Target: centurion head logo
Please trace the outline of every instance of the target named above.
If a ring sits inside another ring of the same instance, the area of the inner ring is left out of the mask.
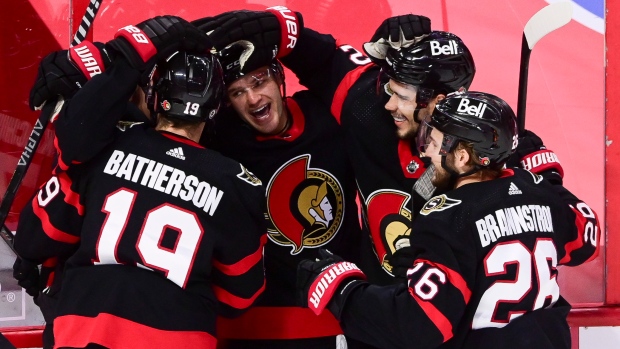
[[[309,167],[310,155],[306,154],[290,160],[282,166],[273,176],[267,187],[267,205],[269,225],[268,237],[275,243],[279,245],[292,247],[291,254],[297,254],[305,248],[315,248],[327,244],[337,233],[343,218],[344,200],[341,186],[337,179],[329,173],[320,169],[313,169]]]

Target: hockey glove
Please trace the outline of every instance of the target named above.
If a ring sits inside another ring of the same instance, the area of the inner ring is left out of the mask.
[[[507,161],[507,167],[519,167],[528,170],[533,173],[541,175],[554,184],[562,184],[563,180],[563,169],[556,154],[552,151],[547,149],[542,140],[533,132],[526,130],[519,138],[517,147],[515,151]]]
[[[410,14],[392,17],[383,21],[376,31],[371,40],[363,45],[363,49],[369,57],[381,60],[385,59],[387,51],[390,47],[397,49],[408,47],[418,42],[431,32],[431,22],[428,17]]]
[[[192,23],[209,35],[213,41],[215,49],[220,50],[237,41],[246,41],[251,43],[240,61],[240,69],[245,74],[268,64],[274,59],[284,57],[292,51],[303,28],[303,19],[300,13],[294,12],[283,6],[273,6],[264,11],[253,11],[243,10],[226,12],[214,17],[210,17],[197,20]]]
[[[392,275],[397,278],[401,278],[405,279],[407,276],[407,270],[413,267],[414,261],[414,257],[413,252],[411,248],[408,235],[397,238],[395,244],[397,247],[396,251],[394,252],[389,260],[389,263],[392,267]]]
[[[18,285],[26,290],[28,294],[36,299],[38,297],[40,289],[39,283],[40,281],[40,274],[38,265],[34,263],[24,259],[17,257],[14,263],[13,268],[13,277],[18,281]]]
[[[30,91],[29,102],[29,107],[33,110],[40,110],[46,101],[56,100],[60,95],[65,99],[69,99],[93,76],[102,72],[111,64],[112,59],[105,47],[104,43],[83,41],[83,42],[67,50],[56,51],[49,54],[41,61],[35,83]]]
[[[182,18],[166,15],[168,16],[158,16],[144,21],[135,26],[129,25],[118,30],[113,40],[108,43],[113,49],[121,53],[133,67],[141,71],[149,70],[157,61],[166,58],[176,51],[183,50],[199,53],[208,51],[211,47],[211,43],[207,35]]]
[[[366,278],[365,274],[353,263],[344,261],[342,258],[324,249],[320,249],[319,254],[320,258],[315,261],[308,260],[304,260],[299,263],[297,273],[297,280],[298,302],[301,307],[309,307],[315,314],[319,315],[327,306],[337,319],[339,319],[346,299],[352,290],[363,283]]]

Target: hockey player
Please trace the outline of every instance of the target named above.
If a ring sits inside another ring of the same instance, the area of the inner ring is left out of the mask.
[[[54,331],[57,347],[88,347],[95,345],[113,348],[130,347],[168,348],[181,346],[215,348],[215,315],[237,316],[250,306],[264,289],[262,253],[266,229],[263,218],[263,190],[260,181],[240,164],[198,144],[199,135],[218,110],[223,90],[221,67],[213,55],[202,53],[208,48],[206,37],[186,22],[176,17],[163,16],[121,29],[117,38],[108,44],[118,55],[111,67],[83,87],[65,107],[57,122],[57,143],[60,147],[59,165],[61,169],[79,171],[74,180],[84,212],[83,223],[79,232],[54,230],[33,236],[29,230],[18,232],[15,245],[23,259],[38,264],[50,257],[66,255],[77,246],[67,263]],[[138,125],[121,130],[114,127],[121,114],[109,113],[123,108],[140,79],[159,60],[150,106],[157,114],[157,128]],[[58,186],[49,185],[43,199],[48,200],[62,192]],[[193,46],[196,53],[169,51]],[[146,36],[149,48],[139,45]],[[88,140],[93,144],[86,149],[84,140]],[[84,132],[72,137],[73,132]]]
[[[404,33],[411,38],[410,43],[425,37],[415,48],[395,49],[388,45],[383,51],[389,58],[375,59],[376,65],[349,45],[338,46],[333,37],[304,28],[292,52],[282,58],[282,62],[296,74],[302,84],[331,108],[332,113],[345,131],[346,143],[354,170],[363,208],[362,267],[373,281],[383,284],[392,283],[393,266],[391,262],[397,246],[396,242],[410,233],[411,205],[411,188],[426,168],[410,141],[420,122],[415,118],[422,106],[432,108],[432,103],[447,93],[469,87],[474,77],[475,67],[470,52],[458,37],[446,32],[430,32],[430,20],[422,16],[409,15],[394,23],[393,18],[384,21],[373,38],[377,42],[396,29],[397,35]],[[214,30],[210,35],[217,47],[231,40],[240,38],[252,41],[258,52],[264,47],[270,48],[268,30],[257,34],[243,33],[231,27],[272,15],[266,12],[239,11],[221,15],[210,20],[202,26],[208,32]],[[433,54],[434,45],[448,46],[452,49],[442,54]],[[255,60],[249,59],[245,65],[253,66]],[[418,206],[425,201],[419,198]]]
[[[318,33],[306,27],[302,29],[294,49],[280,60],[297,75],[301,83],[330,106],[333,114],[344,129],[348,148],[361,197],[364,237],[371,236],[362,240],[362,268],[374,283],[387,284],[394,282],[392,275],[404,276],[404,268],[410,261],[409,248],[396,249],[410,233],[412,205],[417,212],[425,200],[411,193],[413,185],[427,168],[411,142],[420,122],[446,94],[468,88],[474,79],[475,67],[471,54],[463,41],[451,33],[430,31],[430,20],[424,16],[404,15],[386,19],[379,27],[370,41],[363,46],[369,59],[349,45],[339,45],[332,36]],[[199,21],[219,48],[234,40],[250,40],[255,49],[246,62],[247,68],[251,70],[258,58],[282,47],[275,39],[281,36],[272,34],[278,27],[265,28],[251,23],[261,23],[274,15],[270,12],[250,11],[235,11]],[[534,172],[562,173],[560,164],[556,162],[530,168]],[[518,154],[526,156],[545,147],[538,142],[522,142],[531,145]],[[287,27],[282,25],[281,32],[287,32]]]
[[[414,223],[410,240],[415,260],[407,272],[407,281],[400,284],[380,287],[366,282],[363,273],[354,265],[324,250],[320,261],[305,261],[300,264],[298,276],[302,302],[319,314],[326,307],[339,319],[346,334],[383,348],[563,348],[570,349],[570,334],[566,319],[570,306],[561,296],[557,281],[558,265],[578,265],[594,258],[598,250],[599,229],[595,214],[587,205],[559,186],[551,184],[540,176],[521,169],[504,169],[504,164],[517,146],[516,118],[509,105],[496,96],[479,92],[452,94],[438,103],[431,117],[427,117],[419,135],[421,150],[438,167],[432,183],[452,189],[429,200],[423,207]]]
[[[72,97],[79,86],[83,86],[91,77],[92,67],[97,67],[99,73],[111,65],[111,59],[103,43],[94,43],[94,48],[88,41],[84,42],[69,49],[54,52],[45,57],[40,64],[36,82],[32,89],[29,104],[32,109],[37,110],[47,100],[52,103],[52,99],[57,95],[68,99]],[[71,172],[80,172],[71,168],[66,171],[55,168],[53,175],[34,195],[33,199],[21,210],[17,230],[20,235],[27,234],[32,236],[36,232],[52,234],[56,231],[79,231],[82,223],[83,208],[79,203],[78,188],[73,184]],[[18,257],[13,265],[13,275],[39,307],[45,320],[45,327],[43,333],[43,349],[52,349],[54,345],[53,336],[53,322],[56,315],[55,309],[61,285],[65,259],[54,257],[43,262],[40,267]],[[127,104],[120,123],[125,125],[140,122],[149,122],[148,113],[142,89],[137,87],[133,96]],[[72,60],[79,60],[80,54],[90,60],[90,66],[78,65]],[[62,191],[48,198],[47,192],[58,190]],[[52,117],[52,123],[57,119]]]
[[[266,185],[267,222],[269,230],[269,241],[265,248],[266,290],[253,308],[238,318],[218,321],[218,338],[226,339],[226,348],[342,348],[345,340],[338,322],[329,312],[317,317],[310,310],[298,307],[295,297],[296,267],[301,260],[318,258],[318,248],[327,248],[356,261],[361,233],[356,202],[356,188],[341,129],[327,107],[308,91],[297,92],[290,97],[284,97],[285,86],[283,68],[277,60],[266,59],[262,66],[246,74],[241,73],[239,59],[246,48],[240,44],[234,44],[220,51],[220,60],[225,71],[227,107],[217,115],[213,148],[249,167]]]

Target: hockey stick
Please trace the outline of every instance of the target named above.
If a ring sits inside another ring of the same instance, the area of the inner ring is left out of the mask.
[[[29,137],[26,145],[22,153],[0,204],[0,234],[2,238],[15,253],[13,242],[14,237],[11,231],[6,227],[5,222],[16,195],[18,189],[21,183],[24,178],[42,138],[44,132],[52,116],[56,115],[60,110],[64,102],[61,98],[57,103],[48,102],[44,105],[40,114]],[[70,46],[75,46],[83,41],[91,27],[98,11],[102,0],[91,0],[81,21],[80,25],[73,38]]]
[[[538,41],[550,33],[569,23],[572,18],[572,4],[569,2],[558,2],[549,5],[541,9],[529,19],[524,28],[522,42],[518,94],[517,117],[519,135],[523,133],[525,129],[525,117],[527,94],[528,76],[530,56],[533,48]]]

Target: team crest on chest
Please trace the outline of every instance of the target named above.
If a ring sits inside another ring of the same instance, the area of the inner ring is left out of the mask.
[[[430,199],[424,206],[421,210],[419,214],[427,215],[433,212],[445,210],[449,208],[460,204],[461,200],[452,199],[443,194],[442,195],[436,196]]]
[[[275,243],[282,246],[292,246],[291,254],[297,254],[305,248],[316,248],[327,244],[337,233],[342,223],[344,206],[344,200],[341,185],[335,177],[325,170],[309,168],[311,157],[308,153],[289,160],[275,172],[266,189],[267,201],[268,237]]]
[[[366,210],[365,214],[366,224],[370,231],[374,249],[383,269],[391,275],[393,267],[390,262],[394,253],[401,244],[408,244],[411,231],[411,215],[410,211],[407,207],[410,199],[410,195],[404,192],[393,190],[386,189],[373,192],[366,200]]]

